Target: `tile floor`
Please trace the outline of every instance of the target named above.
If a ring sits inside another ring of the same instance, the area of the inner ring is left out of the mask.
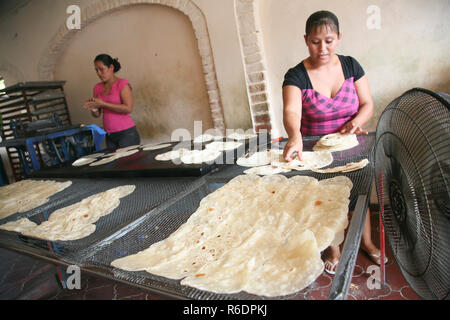
[[[104,279],[82,274],[81,279],[81,290],[75,290],[62,289],[60,285],[56,267],[43,261],[21,255],[4,249],[0,249],[0,300],[11,300],[16,299],[35,300],[39,299],[54,300],[156,300],[165,298],[125,285],[117,283]],[[386,285],[379,289],[369,289],[367,284],[370,274],[366,272],[368,267],[373,264],[366,255],[359,252],[347,300],[421,300],[404,279],[387,244],[387,254],[389,261],[386,266]],[[312,285],[304,290],[298,299],[313,300],[323,300],[327,298],[333,276],[324,272]],[[373,238],[375,242],[378,234],[378,216],[375,212],[371,215]]]

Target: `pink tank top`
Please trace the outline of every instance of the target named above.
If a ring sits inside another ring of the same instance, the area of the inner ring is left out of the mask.
[[[125,130],[135,126],[135,124],[129,113],[118,113],[113,111],[106,108],[102,108],[103,119],[103,123],[104,129],[107,133],[111,133]],[[94,90],[94,96],[102,100],[102,101],[114,104],[122,104],[123,102],[120,95],[121,92],[125,86],[130,85],[127,79],[117,78],[108,94],[104,95],[105,88],[103,83],[101,82],[95,85]]]

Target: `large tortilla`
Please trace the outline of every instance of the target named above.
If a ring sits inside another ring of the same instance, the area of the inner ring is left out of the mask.
[[[38,181],[40,180],[21,180],[21,181],[8,185],[0,187],[0,219],[5,218],[15,213],[19,213],[28,211],[38,207],[48,202],[51,196],[63,190],[71,185],[72,181],[59,182],[48,180]]]
[[[38,225],[31,221],[25,218],[12,222],[1,225],[0,229],[11,231],[19,232],[25,235],[51,241],[60,240],[66,241],[80,239],[86,237],[94,232],[96,228],[95,223],[99,218],[108,214],[120,205],[120,199],[132,193],[135,189],[135,185],[126,185],[107,190],[107,191],[91,196],[75,204],[56,210],[50,215],[48,220]]]
[[[289,179],[281,175],[261,177],[251,174],[238,176],[222,187],[202,199],[198,208],[184,224],[167,238],[135,254],[114,260],[110,265],[124,270],[133,271],[145,270],[150,273],[172,279],[182,279],[181,284],[218,293],[235,293],[243,290],[254,294],[272,297],[286,295],[300,291],[314,281],[324,269],[319,253],[331,244],[338,245],[344,230],[348,224],[347,216],[350,192],[352,185],[348,178],[342,177],[319,181],[311,177],[296,176]]]

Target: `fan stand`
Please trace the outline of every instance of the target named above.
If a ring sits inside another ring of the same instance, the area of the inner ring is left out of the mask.
[[[383,221],[384,219],[384,213],[383,180],[382,173],[380,170],[379,177],[379,181],[380,181],[379,185],[380,195],[379,204],[380,208],[379,215],[380,240],[380,273],[381,287],[384,288],[385,284],[385,234]]]

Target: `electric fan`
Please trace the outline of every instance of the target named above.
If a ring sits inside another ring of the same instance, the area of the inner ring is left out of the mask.
[[[449,298],[450,282],[450,195],[449,191],[450,165],[450,95],[443,93],[437,93],[424,89],[416,88],[408,91],[390,103],[381,115],[377,126],[375,148],[375,174],[378,198],[380,205],[384,205],[383,222],[386,235],[396,260],[405,278],[415,292],[424,299],[445,299]]]

